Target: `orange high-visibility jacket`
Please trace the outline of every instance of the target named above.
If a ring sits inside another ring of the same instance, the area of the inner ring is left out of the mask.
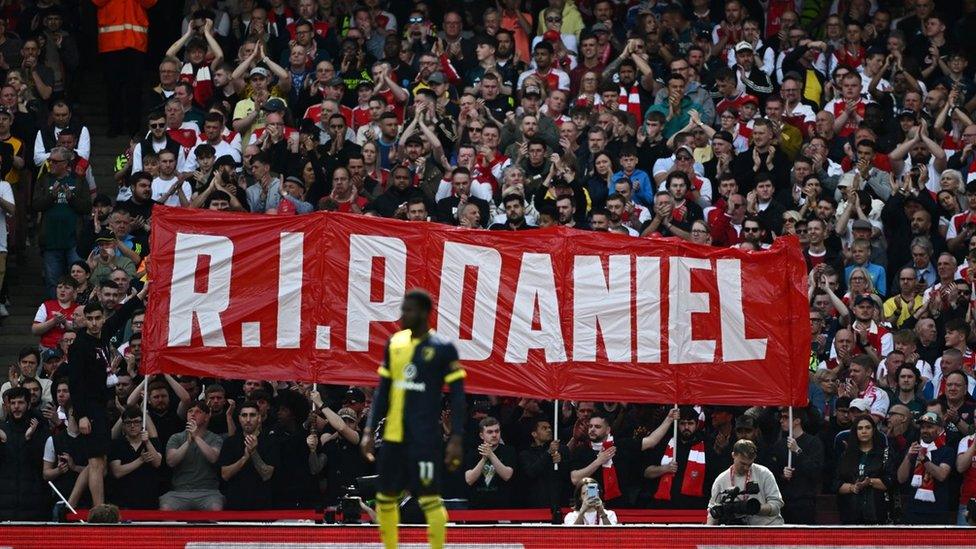
[[[148,48],[148,28],[149,22],[146,10],[156,4],[158,0],[91,0],[97,8],[98,36],[98,49],[102,53],[132,48],[145,53]]]

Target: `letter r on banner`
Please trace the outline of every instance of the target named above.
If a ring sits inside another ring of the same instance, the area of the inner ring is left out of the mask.
[[[371,321],[396,321],[400,315],[400,305],[406,289],[406,245],[402,239],[393,237],[354,234],[350,236],[350,248],[346,332],[346,348],[350,351],[367,351],[369,347],[370,325]],[[374,258],[385,258],[385,267],[382,276],[383,295],[382,300],[375,302],[371,300],[371,292]]]
[[[226,347],[219,314],[228,308],[230,295],[231,267],[234,246],[230,239],[223,236],[177,233],[174,250],[169,315],[168,346],[190,346],[194,317],[198,323],[204,345],[212,347]],[[209,266],[205,292],[196,291],[196,275],[198,259],[209,256]]]

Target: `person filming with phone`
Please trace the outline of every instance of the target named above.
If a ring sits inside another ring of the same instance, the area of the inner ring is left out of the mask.
[[[564,518],[564,525],[617,525],[618,521],[614,511],[605,509],[600,496],[600,488],[598,483],[595,479],[587,477],[581,480],[577,486],[574,495],[574,510],[568,513]]]

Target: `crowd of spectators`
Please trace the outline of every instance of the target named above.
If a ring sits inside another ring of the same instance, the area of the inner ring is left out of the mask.
[[[453,412],[468,417],[465,465],[444,480],[444,497],[465,500],[469,509],[575,505],[571,522],[617,521],[610,508],[705,509],[712,481],[730,469],[735,441],[750,439],[777,482],[786,523],[816,523],[830,499],[846,524],[955,524],[976,492],[974,428],[976,260],[976,65],[976,0],[681,0],[506,0],[486,1],[200,0],[186,2],[181,37],[151,63],[155,80],[136,93],[113,91],[110,134],[132,134],[114,167],[114,181],[96,181],[89,163],[93,147],[105,146],[74,113],[76,83],[89,68],[79,66],[75,1],[23,0],[0,5],[0,205],[9,223],[0,225],[0,279],[7,251],[42,254],[47,300],[39,305],[31,330],[38,339],[8,371],[0,427],[0,520],[51,518],[54,499],[48,480],[76,507],[110,502],[124,509],[289,509],[336,505],[358,477],[374,472],[357,448],[372,391],[367,388],[163,375],[145,381],[138,372],[144,311],[134,301],[145,282],[153,204],[286,216],[324,210],[493,230],[526,230],[553,225],[759,251],[784,235],[798,238],[809,270],[811,406],[791,412],[777,408],[671,407],[564,401],[555,418],[549,401],[470,395],[468,411],[445,410],[441,428],[447,441]],[[79,425],[95,412],[72,404],[72,347],[98,311],[107,315],[111,399],[100,411],[113,426],[105,466],[90,465]],[[154,0],[93,0],[99,10],[151,8]],[[0,315],[17,292],[3,284]]]

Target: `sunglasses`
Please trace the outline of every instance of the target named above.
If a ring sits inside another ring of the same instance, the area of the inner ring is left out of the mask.
[[[743,230],[743,232],[753,233],[755,232],[756,233],[760,232],[760,228],[755,228],[745,227],[741,230]]]
[[[546,22],[561,22],[562,20],[562,18],[558,17],[546,17]]]
[[[165,123],[158,123],[154,124],[150,124],[150,128],[153,129],[158,129],[163,128],[165,127]]]
[[[419,24],[424,22],[424,18],[422,17],[416,16],[414,17],[410,17],[408,20],[409,23],[414,24]]]

